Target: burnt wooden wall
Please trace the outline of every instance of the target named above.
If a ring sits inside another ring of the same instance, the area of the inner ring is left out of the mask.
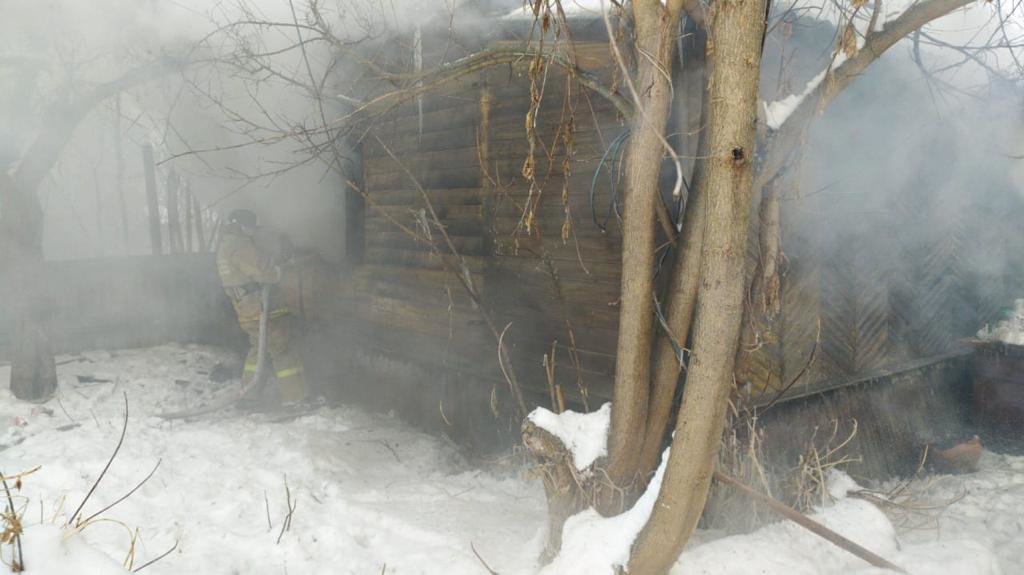
[[[936,194],[935,190],[906,188],[895,192],[885,207],[863,224],[839,231],[828,229],[828,215],[842,209],[821,198],[801,197],[783,209],[783,248],[788,258],[783,283],[779,350],[759,351],[781,367],[781,385],[796,381],[795,391],[857,376],[930,357],[937,358],[963,348],[962,340],[972,337],[981,326],[1001,320],[1000,313],[1020,295],[1019,272],[1022,244],[1016,229],[1021,207],[1017,201],[995,209],[989,200],[967,201],[955,206],[943,205],[955,196]],[[809,362],[820,324],[820,340],[814,362]],[[996,190],[990,195],[1009,198],[1014,193]],[[1000,262],[988,270],[982,261]],[[957,197],[978,199],[964,193]],[[941,218],[929,212],[941,212]]]

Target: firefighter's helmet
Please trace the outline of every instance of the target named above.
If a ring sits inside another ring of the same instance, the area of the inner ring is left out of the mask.
[[[225,223],[231,227],[246,232],[251,233],[258,227],[258,217],[253,211],[246,209],[235,209],[229,214]]]

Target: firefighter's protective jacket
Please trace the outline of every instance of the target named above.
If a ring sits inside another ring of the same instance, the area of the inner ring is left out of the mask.
[[[262,307],[260,289],[261,284],[277,284],[280,280],[280,272],[274,264],[257,246],[252,238],[233,230],[225,230],[217,252],[217,266],[222,284],[232,300],[240,323],[259,322]],[[287,314],[288,310],[281,305],[278,297],[271,297],[271,317]]]

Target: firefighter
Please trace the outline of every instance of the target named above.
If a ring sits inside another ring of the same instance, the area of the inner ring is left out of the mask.
[[[250,382],[258,368],[259,327],[262,305],[261,289],[264,284],[278,285],[281,279],[281,270],[257,244],[254,238],[258,223],[257,215],[249,210],[240,209],[231,212],[222,227],[222,236],[217,252],[217,267],[223,285],[234,306],[240,326],[249,335],[250,349],[244,363],[243,382]],[[272,288],[270,311],[268,315],[266,350],[276,378],[280,401],[287,404],[302,402],[309,396],[301,357],[292,346],[291,335],[295,327],[295,319],[283,302],[279,290]]]

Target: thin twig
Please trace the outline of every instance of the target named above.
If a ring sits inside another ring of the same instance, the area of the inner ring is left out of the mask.
[[[285,532],[290,530],[291,521],[295,510],[297,506],[297,500],[293,501],[292,498],[290,488],[287,481],[287,476],[285,475],[284,481],[286,493],[286,506],[288,511],[282,524],[282,526],[276,541],[276,544],[280,544],[282,538]]]
[[[801,370],[788,384],[781,388],[769,403],[759,411],[762,415],[777,404],[790,389],[803,378],[812,366],[816,358],[821,342],[821,322],[819,318],[817,325],[817,332],[815,342],[807,361]]]
[[[269,506],[269,501],[266,490],[264,490],[264,494],[266,515],[267,520],[268,524],[268,534],[273,528]]]
[[[162,462],[160,458],[148,475],[143,479],[125,495],[98,511],[82,521],[83,524],[88,522],[127,499],[145,484],[155,473]]]
[[[159,561],[167,556],[177,549],[180,541],[176,541],[172,547],[162,554],[137,568],[132,571],[133,573],[137,573],[147,567]]]
[[[123,391],[124,403],[124,418],[122,430],[119,440],[114,451],[101,472],[78,507],[69,519],[66,525],[71,525],[81,512],[84,506],[95,491],[100,482],[105,475],[113,461],[116,457],[123,443],[127,428],[129,415],[127,393]]]
[[[471,541],[470,546],[473,553],[483,566],[490,575],[499,575],[499,573],[492,569],[475,548],[474,544]]]

